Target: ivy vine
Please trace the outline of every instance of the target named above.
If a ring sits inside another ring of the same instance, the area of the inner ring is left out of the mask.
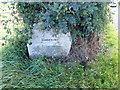
[[[16,33],[16,35],[17,39],[22,40],[20,41],[27,44],[29,40],[31,37],[32,32],[33,24],[40,22],[42,22],[44,23],[42,27],[40,28],[43,30],[51,30],[51,28],[58,28],[57,31],[58,32],[62,32],[64,33],[71,32],[72,38],[75,39],[76,35],[78,35],[84,37],[88,37],[93,34],[92,33],[96,32],[98,33],[104,30],[105,25],[110,21],[111,14],[108,5],[110,4],[106,2],[20,2],[16,3],[11,3],[12,6],[11,7],[9,6],[8,8],[13,10],[13,12],[11,14],[15,19],[14,23],[18,22],[18,26],[20,21],[19,18],[20,17],[24,18],[23,19],[24,24],[24,28],[20,29],[18,28],[14,28],[14,30]],[[12,20],[10,21],[5,21],[4,23],[5,25],[5,29],[7,29],[7,33],[10,34],[11,34],[11,32],[9,28],[10,27],[6,28],[7,23],[12,22]],[[15,15],[18,13],[19,13],[19,17]]]
[[[44,23],[44,27],[43,25],[42,30],[50,30],[50,28],[56,27],[59,33],[60,30],[61,31],[64,33],[70,32],[78,34],[82,36],[88,36],[94,32],[98,32],[102,30],[104,30],[105,25],[109,22],[110,18],[110,14],[109,7],[108,8],[109,3],[101,2],[34,2],[30,3],[20,2],[17,5],[17,9],[19,13],[23,16],[24,20],[24,22],[28,24],[28,25],[32,25],[35,23],[42,22]]]

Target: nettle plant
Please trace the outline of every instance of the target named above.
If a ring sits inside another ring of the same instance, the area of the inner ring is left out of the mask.
[[[75,39],[76,35],[78,35],[84,37],[89,36],[93,33],[96,32],[98,33],[102,31],[100,30],[104,30],[105,25],[107,24],[110,19],[109,18],[111,17],[109,12],[109,8],[108,7],[109,3],[101,2],[31,2],[27,3],[23,2],[19,2],[16,6],[18,11],[22,16],[24,20],[24,23],[26,23],[29,25],[33,26],[34,23],[42,22],[45,24],[41,27],[43,31],[44,30],[49,30],[52,28],[58,28],[57,31],[57,32],[61,31],[64,33],[71,32],[73,39]]]

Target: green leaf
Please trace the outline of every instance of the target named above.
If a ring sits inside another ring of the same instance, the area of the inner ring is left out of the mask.
[[[32,42],[30,41],[27,42],[29,43],[27,44],[32,45]]]
[[[54,3],[54,8],[56,11],[59,7],[59,4],[58,3]]]
[[[3,46],[6,44],[2,43],[2,47]]]

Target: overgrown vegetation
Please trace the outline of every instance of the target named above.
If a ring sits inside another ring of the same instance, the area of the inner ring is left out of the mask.
[[[39,22],[43,22],[44,25],[42,26],[41,30],[49,30],[52,28],[58,28],[57,31],[57,32],[61,32],[62,31],[63,33],[72,32],[72,34],[77,34],[81,36],[88,36],[93,33],[95,32],[99,32],[102,30],[104,30],[105,25],[109,22],[110,18],[110,12],[108,7],[109,3],[99,2],[43,2],[37,3],[39,2],[26,3],[22,2],[24,3],[19,2],[16,6],[17,9],[21,16],[24,18],[24,22],[28,24],[28,25],[32,25],[35,23]]]
[[[12,26],[14,27],[15,38],[7,41],[10,42],[14,43],[15,39],[17,40],[18,39],[24,49],[24,53],[29,57],[27,53],[27,44],[32,44],[32,42],[29,42],[29,39],[31,39],[32,31],[32,29],[35,23],[42,22],[43,22],[43,24],[41,28],[41,30],[48,30],[51,28],[59,28],[57,29],[52,29],[54,30],[58,30],[55,32],[62,32],[64,33],[71,32],[71,35],[73,40],[72,49],[69,55],[67,59],[65,60],[69,61],[72,58],[70,57],[74,57],[74,59],[82,60],[86,60],[87,61],[85,57],[87,57],[90,59],[88,60],[93,60],[100,49],[101,47],[99,43],[100,39],[101,32],[103,32],[105,28],[105,26],[110,20],[111,15],[108,7],[109,3],[99,2],[73,2],[75,3],[70,2],[64,3],[66,2],[40,2],[38,3],[34,2],[28,3],[22,2],[18,2],[20,3],[14,3],[10,4],[13,5],[8,7],[13,10],[12,15],[15,19],[16,20],[12,22],[16,25]],[[8,34],[11,34],[11,29],[10,29],[5,26],[6,29]],[[75,51],[75,47],[79,47],[76,52],[73,51]],[[8,21],[3,24],[7,25]],[[20,25],[22,22],[22,28],[19,27],[21,27]],[[80,55],[76,55],[77,52]],[[76,43],[78,42],[83,42],[81,43]],[[69,57],[70,59],[68,60],[67,60]],[[96,46],[98,47],[93,47]],[[79,53],[82,52],[84,53]]]
[[[4,22],[5,28],[6,29],[8,34],[12,33],[7,25],[10,22],[14,23],[14,27],[13,32],[14,30],[14,36],[12,36],[12,38],[5,37],[4,39],[8,39],[6,44],[2,50],[2,58],[3,66],[2,71],[3,75],[2,79],[4,87],[5,88],[117,88],[118,86],[118,50],[117,52],[118,43],[117,34],[114,27],[110,24],[108,24],[105,30],[107,30],[106,34],[106,39],[104,45],[106,49],[106,52],[102,53],[97,56],[96,61],[89,62],[85,65],[79,61],[73,60],[73,62],[65,63],[61,63],[59,60],[57,63],[56,59],[49,59],[44,57],[40,57],[33,60],[29,59],[26,55],[26,44],[30,42],[27,41],[31,38],[31,34],[32,24],[38,22],[39,16],[41,11],[37,11],[42,9],[40,9],[36,6],[40,6],[42,6],[41,5],[34,3],[23,3],[19,5],[25,6],[26,9],[23,9],[25,10],[20,9],[21,12],[20,12],[23,17],[24,24],[18,20],[21,19],[17,17],[17,11],[16,11],[14,6],[8,7],[11,9],[12,7],[13,11],[12,15],[14,16],[15,20],[15,21],[8,21]],[[100,28],[101,27],[105,25],[108,21],[103,22],[105,21],[103,20],[107,20],[106,13],[107,7],[101,7],[102,6],[106,5],[105,6],[108,4],[98,3],[91,3],[90,5],[93,5],[94,8],[90,9],[90,12],[86,12],[89,13],[85,15],[87,17],[81,16],[83,20],[84,19],[85,19],[91,15],[90,13],[92,13],[91,10],[98,13],[99,12],[103,12],[96,15],[99,15],[93,17],[99,18],[98,22],[97,19],[93,18],[91,19],[96,21],[94,24],[99,29],[93,29],[101,32],[102,28]],[[84,24],[86,29],[82,30],[79,30],[84,32],[81,33],[88,33],[88,31],[84,31],[84,30],[88,30],[86,25],[86,21],[82,23]],[[93,9],[98,5],[99,6],[100,5],[101,10],[101,11]],[[50,7],[52,8],[53,7],[61,4],[52,3]],[[74,38],[79,33],[75,30],[75,35],[73,34]],[[34,5],[34,9],[33,10],[33,7],[26,8],[30,5]],[[89,5],[88,3],[84,3],[85,7]],[[95,39],[89,39],[87,38],[90,42],[94,40]],[[73,12],[78,12],[73,9],[72,8]],[[97,25],[101,23],[99,28]],[[96,35],[100,36],[95,32],[95,37]],[[32,13],[30,14],[33,16],[29,16],[31,11]],[[82,11],[84,12],[85,10],[85,13],[87,8],[86,9]],[[62,7],[66,7],[64,5],[64,3]],[[64,11],[66,13],[68,9]],[[61,19],[61,16],[57,18]],[[62,11],[60,14],[63,15]],[[100,18],[98,16],[102,15]],[[72,5],[70,6],[74,8],[73,6]],[[80,3],[81,7],[82,3]],[[44,15],[41,17],[45,17]],[[99,41],[99,37],[97,38]],[[35,10],[36,14],[34,13]],[[48,5],[48,3],[45,4]],[[102,16],[105,15],[105,17]],[[89,19],[88,22],[90,22]],[[82,24],[81,21],[80,24]],[[47,10],[46,13],[48,12]],[[21,27],[23,28],[18,28]]]
[[[2,53],[3,57],[3,66],[4,64],[3,71],[3,76],[2,81],[3,79],[3,84],[5,84],[5,87],[3,88],[117,88],[118,86],[118,53],[117,49],[118,45],[118,41],[117,34],[114,28],[110,23],[109,25],[107,25],[106,39],[104,44],[108,50],[103,54],[101,54],[97,57],[97,61],[87,63],[85,70],[84,72],[84,66],[78,62],[75,62],[75,61],[68,64],[66,63],[62,64],[61,62],[57,62],[53,59],[48,59],[44,57],[40,57],[31,61],[25,60],[25,58],[22,58],[21,55],[22,52],[14,45],[9,44],[9,45],[4,48]]]

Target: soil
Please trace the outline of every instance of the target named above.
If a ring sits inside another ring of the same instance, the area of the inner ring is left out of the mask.
[[[67,62],[73,60],[82,62],[86,62],[91,60],[95,60],[95,58],[98,52],[100,52],[102,49],[102,40],[98,40],[98,39],[95,33],[93,34],[89,37],[85,37],[85,38],[78,36],[76,38],[73,42],[72,45],[69,55],[63,59],[63,62]]]

